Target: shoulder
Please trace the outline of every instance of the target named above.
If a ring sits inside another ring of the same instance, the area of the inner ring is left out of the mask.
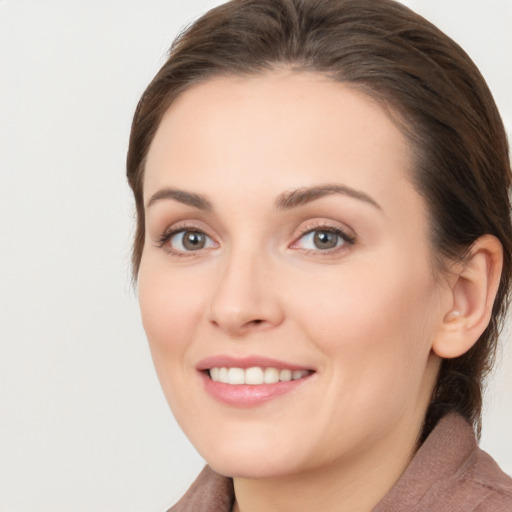
[[[373,512],[512,512],[512,479],[502,471],[492,457],[478,447],[472,428],[462,417],[456,414],[449,414],[441,420],[431,434],[420,448],[403,475]]]
[[[451,477],[447,478],[447,484],[443,498],[447,505],[447,510],[458,510],[470,512],[512,512],[512,478],[503,472],[494,459],[487,453],[478,447],[475,442],[474,446],[466,455]],[[464,436],[474,436],[468,424],[464,429]]]
[[[467,483],[462,484],[467,488],[467,492],[482,498],[475,508],[475,512],[499,512],[504,511],[508,512],[512,511],[512,478],[503,472],[491,456],[479,448],[475,450],[474,458],[474,462],[467,472]]]
[[[423,504],[416,511],[435,510],[441,512],[512,512],[512,478],[503,472],[493,458],[487,453],[478,447],[471,427],[462,417],[453,415],[445,421],[444,429],[441,424],[441,430],[446,430],[450,427],[450,433],[446,433],[446,439],[452,444],[448,447],[439,439],[442,449],[438,451],[434,465],[446,465],[450,472],[444,473],[444,477],[435,482],[422,500]],[[434,454],[437,443],[433,443],[432,449]]]

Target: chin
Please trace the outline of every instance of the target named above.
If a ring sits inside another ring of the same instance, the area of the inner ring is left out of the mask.
[[[260,456],[258,461],[248,457],[245,461],[224,460],[207,461],[210,467],[218,473],[232,478],[253,479],[263,479],[284,477],[294,472],[289,463],[284,464],[280,464],[270,459],[263,461]]]
[[[215,450],[209,449],[203,453],[199,452],[213,470],[223,475],[235,478],[260,479],[282,477],[294,472],[300,464],[297,458],[296,449],[290,450],[275,446],[263,446],[257,443],[249,446],[245,443],[229,442],[225,444],[219,443],[215,446]]]

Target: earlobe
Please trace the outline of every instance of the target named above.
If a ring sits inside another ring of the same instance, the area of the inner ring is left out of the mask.
[[[493,304],[499,285],[503,261],[503,251],[502,246],[498,239],[491,235],[483,235],[473,243],[463,261],[458,264],[450,286],[451,302],[450,308],[444,315],[441,328],[434,341],[432,348],[435,354],[443,358],[454,358],[462,355],[470,349],[477,341],[489,323],[491,317]]]

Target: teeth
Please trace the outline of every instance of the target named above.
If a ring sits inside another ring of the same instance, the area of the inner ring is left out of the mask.
[[[302,376],[302,371],[298,370],[294,370],[293,372],[292,370],[292,380],[296,380],[301,378],[303,375]]]
[[[273,367],[261,368],[263,367],[253,367],[245,369],[234,367],[229,368],[225,367],[214,367],[209,370],[210,378],[214,381],[234,385],[248,384],[252,385],[271,384],[279,382],[285,382],[300,379],[309,375],[311,373],[306,370],[293,370],[286,369],[280,370]]]
[[[256,385],[264,383],[264,370],[259,367],[253,367],[245,370],[245,384]],[[212,375],[212,379],[215,380],[213,377]]]
[[[228,371],[228,383],[238,385],[246,383],[245,382],[245,372],[243,369],[234,367],[235,368],[229,368]]]
[[[271,384],[279,382],[279,372],[280,371],[275,368],[266,368],[265,371],[264,376],[264,380],[265,384]]]
[[[279,377],[279,380],[282,381],[288,381],[292,380],[292,371],[290,370],[284,369],[286,370],[281,370]]]
[[[224,367],[220,368],[219,369],[218,380],[221,382],[225,382],[225,383],[229,382],[228,375],[228,369]]]
[[[210,376],[212,380],[216,381],[220,381],[220,368],[216,367],[215,367],[210,370]]]

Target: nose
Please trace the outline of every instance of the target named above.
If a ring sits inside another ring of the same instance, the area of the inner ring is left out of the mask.
[[[211,299],[209,314],[211,324],[232,337],[242,337],[252,332],[266,330],[279,325],[283,320],[284,316],[281,302],[279,299],[280,291],[276,285],[274,273],[269,262],[264,259],[261,255],[244,253],[239,251],[224,262],[224,266]]]

